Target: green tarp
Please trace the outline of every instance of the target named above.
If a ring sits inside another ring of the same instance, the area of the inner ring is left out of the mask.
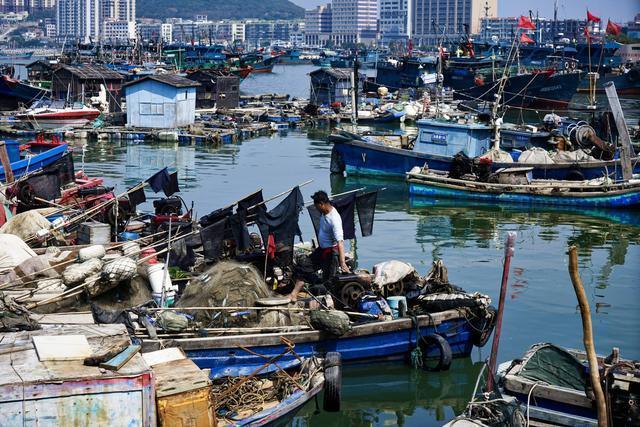
[[[535,381],[542,381],[549,384],[582,391],[586,390],[587,378],[587,374],[584,365],[571,354],[565,350],[550,344],[539,344],[531,349],[524,358],[523,367],[517,375]]]

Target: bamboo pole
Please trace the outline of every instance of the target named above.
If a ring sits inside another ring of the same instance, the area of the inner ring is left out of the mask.
[[[589,304],[578,270],[578,265],[577,250],[576,246],[569,246],[569,272],[579,305],[581,314],[583,330],[583,340],[589,363],[591,381],[595,397],[598,415],[598,423],[600,427],[607,427],[608,423],[606,400],[602,387],[600,378],[599,369],[595,348]]]
[[[502,322],[507,290],[507,286],[511,259],[514,253],[514,245],[516,234],[515,232],[508,232],[506,242],[500,294],[498,310],[496,317],[496,321],[489,363],[489,372],[487,384],[487,392],[492,392],[494,385],[494,378],[501,332]]]
[[[7,150],[5,141],[0,141],[0,160],[4,169],[5,173],[5,183],[9,184],[14,182],[14,176],[11,165],[10,159]]]

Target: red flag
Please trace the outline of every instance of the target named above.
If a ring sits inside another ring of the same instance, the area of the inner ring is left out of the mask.
[[[601,19],[598,17],[592,14],[587,10],[587,21],[589,22],[593,22],[597,23],[601,22]]]
[[[268,239],[268,241],[266,251],[267,255],[270,259],[274,259],[276,252],[277,247],[276,246],[274,236],[273,234],[269,234]]]
[[[520,37],[520,43],[534,43],[536,42],[525,33],[522,33]]]
[[[528,18],[524,16],[520,16],[520,17],[517,24],[518,28],[533,30],[537,29],[536,28],[535,24]]]
[[[606,31],[607,34],[615,36],[619,35],[621,32],[621,26],[616,24],[609,20],[608,21]]]

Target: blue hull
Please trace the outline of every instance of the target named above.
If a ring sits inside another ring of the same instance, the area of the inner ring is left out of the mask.
[[[336,142],[333,148],[334,152],[331,156],[338,154],[347,174],[360,175],[367,175],[404,178],[406,173],[414,167],[421,167],[427,164],[430,169],[441,171],[449,171],[452,160],[452,157],[438,156],[367,142],[353,140],[346,142]],[[551,179],[564,180],[569,179],[578,172],[582,175],[583,179],[592,179],[599,178],[607,174],[615,173],[618,180],[622,178],[621,164],[619,160],[611,161],[587,162],[578,164],[526,164],[527,167],[534,167],[533,178],[538,179]],[[494,169],[526,166],[519,163],[493,163]],[[633,158],[634,173],[640,173],[640,163],[639,158]]]
[[[59,146],[48,150],[42,153],[35,155],[30,158],[17,161],[11,163],[13,174],[16,179],[28,172],[32,172],[49,165],[61,158],[66,152],[68,147],[65,143]],[[4,169],[0,169],[0,180],[5,181],[6,178]]]
[[[202,369],[211,369],[211,378],[248,375],[265,364],[265,360],[280,355],[287,347],[280,341],[280,337],[292,339],[295,344],[294,352],[301,357],[319,356],[334,351],[341,353],[343,362],[355,362],[372,360],[399,359],[407,358],[410,352],[415,348],[417,340],[416,328],[411,319],[406,318],[385,322],[377,322],[355,326],[353,330],[344,336],[338,338],[316,331],[294,332],[279,334],[264,334],[214,338],[202,338],[179,340],[188,357]],[[448,342],[454,356],[468,356],[472,349],[472,328],[463,315],[457,314],[433,326],[429,324],[429,316],[420,316],[420,335],[435,333],[442,335]],[[276,362],[284,369],[297,365],[298,361],[295,356],[288,354]],[[438,312],[432,316],[438,317]],[[271,370],[277,369],[274,365]]]
[[[576,206],[592,208],[620,208],[632,206],[640,204],[640,187],[631,193],[614,195],[587,197],[564,197],[532,194],[510,193],[491,193],[477,192],[461,189],[445,188],[434,185],[416,183],[412,182],[409,186],[409,192],[412,198],[416,196],[438,198],[465,199],[486,202],[510,203],[534,205],[571,206]]]

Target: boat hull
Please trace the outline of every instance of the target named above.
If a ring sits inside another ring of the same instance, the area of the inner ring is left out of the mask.
[[[67,151],[68,147],[65,143],[56,147],[26,159],[21,160],[11,163],[12,170],[15,178],[18,178],[28,172],[32,172],[53,163],[62,157]],[[6,177],[4,169],[0,167],[0,180],[5,181]]]
[[[344,363],[372,360],[397,359],[405,358],[415,348],[418,337],[412,319],[403,318],[389,321],[368,323],[354,326],[351,331],[340,337],[335,337],[326,333],[313,330],[309,331],[229,336],[209,338],[186,338],[177,340],[188,356],[202,369],[211,369],[211,378],[248,375],[264,365],[265,360],[283,354],[287,348],[281,338],[286,338],[295,344],[294,351],[298,356],[309,357],[335,352],[340,352]],[[473,348],[473,330],[463,313],[457,310],[450,310],[444,312],[418,316],[420,334],[440,333],[448,342],[454,356],[468,356]],[[299,361],[294,355],[288,354],[278,360],[278,365],[285,369],[293,366]]]
[[[332,154],[332,163],[336,163],[350,175],[368,175],[399,178],[403,179],[406,173],[414,167],[423,167],[426,163],[431,170],[449,171],[453,157],[439,156],[358,140],[345,140],[335,141]],[[610,161],[603,161],[557,164],[493,163],[493,169],[520,167],[524,166],[533,167],[533,179],[549,179],[566,180],[578,176],[582,179],[593,179],[614,173],[616,179],[621,179],[622,170],[620,159]],[[634,166],[634,173],[640,173],[640,158],[635,157],[631,159]],[[340,170],[331,170],[336,173]]]
[[[0,109],[5,110],[14,110],[19,107],[20,104],[29,104],[39,99],[48,97],[50,92],[49,90],[40,87],[32,86],[10,78],[7,76],[0,76]]]
[[[543,108],[564,109],[568,108],[570,101],[575,94],[580,83],[580,72],[556,74],[541,72],[533,74],[519,75],[511,77],[506,82],[502,99],[506,105],[528,108]],[[445,85],[451,86],[454,90],[454,98],[464,100],[480,100],[492,102],[498,89],[498,85],[493,80],[478,84],[474,82],[475,74],[465,70],[453,70],[456,72],[449,75],[445,74]]]
[[[520,192],[502,190],[495,188],[491,188],[486,191],[469,189],[453,183],[430,182],[426,181],[422,182],[418,179],[410,179],[409,192],[411,197],[421,197],[463,199],[492,203],[511,203],[535,205],[570,206],[576,206],[592,208],[622,208],[640,204],[640,187],[633,188],[628,191],[612,191],[607,194],[600,195],[576,194],[557,195],[537,194],[526,189]]]
[[[302,391],[298,390],[277,405],[276,407],[263,410],[253,416],[238,422],[234,425],[241,426],[261,426],[278,427],[288,425],[297,412],[308,402],[322,391],[324,384],[324,379],[311,386],[310,390]]]
[[[81,127],[96,119],[101,113],[97,110],[91,110],[87,111],[81,110],[76,111],[67,111],[59,113],[24,114],[16,116],[17,119],[23,122],[31,124],[34,128],[41,129],[46,129],[50,130],[62,128],[68,128]]]

